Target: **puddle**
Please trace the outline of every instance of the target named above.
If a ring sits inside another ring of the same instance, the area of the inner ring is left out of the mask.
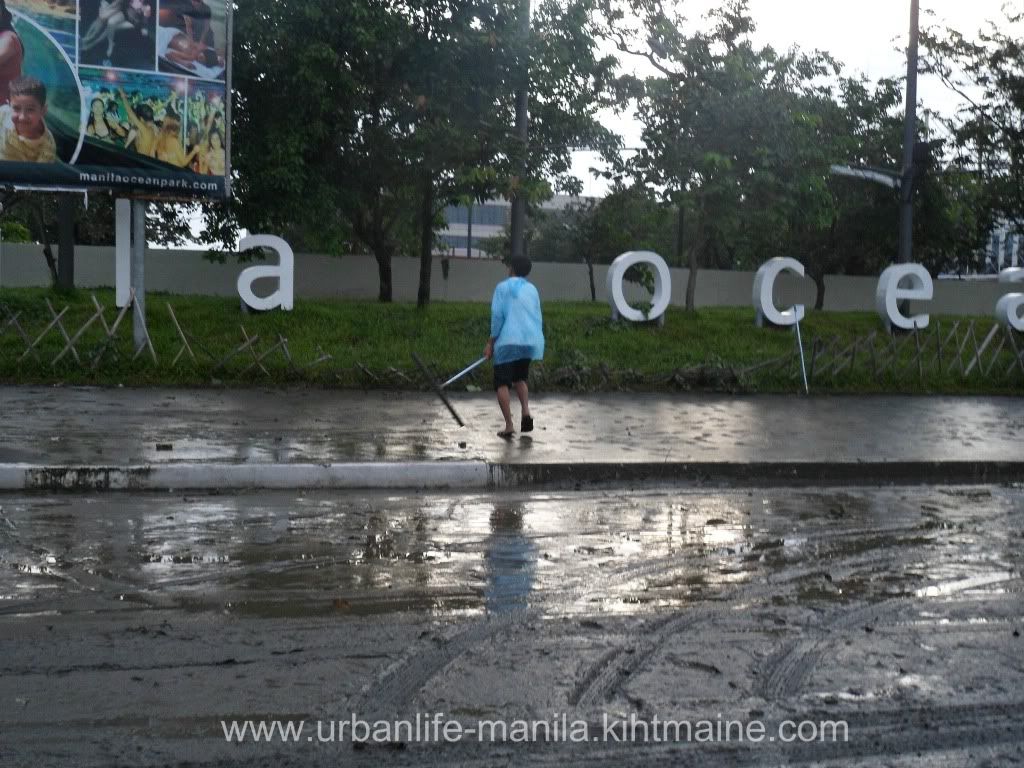
[[[942,508],[947,492],[924,489],[814,491],[779,489],[759,492],[703,491],[510,494],[399,496],[393,494],[267,493],[230,496],[109,495],[90,497],[18,497],[3,500],[5,525],[0,543],[0,599],[21,600],[58,593],[71,602],[83,591],[111,601],[128,594],[141,604],[268,617],[359,615],[416,612],[434,615],[505,614],[529,609],[550,616],[588,613],[649,614],[749,593],[753,605],[769,596],[778,605],[822,606],[900,596],[931,598],[994,587],[1018,574],[1023,560],[1013,536],[1020,527],[1020,490],[970,491],[975,504],[962,510]],[[922,529],[922,505],[929,508],[930,522]]]

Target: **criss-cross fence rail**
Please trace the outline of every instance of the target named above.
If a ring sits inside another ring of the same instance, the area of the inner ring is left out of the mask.
[[[905,386],[933,381],[956,379],[1000,385],[1024,383],[1024,336],[1004,327],[972,320],[960,320],[945,324],[936,320],[927,330],[917,330],[895,335],[877,332],[851,339],[814,336],[804,343],[809,384],[834,384],[865,379]],[[794,379],[799,376],[799,350],[791,352],[737,372],[741,378],[782,373]]]
[[[130,322],[124,322],[131,314],[135,297],[122,309],[104,307],[92,294],[92,312],[76,328],[69,320],[69,306],[57,311],[49,299],[44,299],[47,315],[40,328],[38,312],[27,318],[25,312],[0,303],[0,343],[12,336],[22,348],[15,353],[19,364],[29,361],[56,370],[82,370],[95,371],[104,363],[158,364],[160,359],[148,333],[144,334],[145,342],[140,348],[134,349]],[[174,328],[176,349],[169,361],[172,369],[188,366],[207,371],[214,377],[225,373],[238,378],[274,377],[267,365],[277,357],[290,376],[301,377],[334,359],[318,345],[311,359],[301,360],[295,357],[285,336],[278,334],[267,340],[248,332],[243,323],[239,325],[240,337],[233,341],[230,336],[215,340],[201,340],[187,330],[170,303],[165,303],[164,308]]]
[[[69,325],[68,315],[70,307],[65,306],[59,313],[48,298],[44,300],[50,318],[41,330],[29,332],[29,321],[22,313],[0,303],[0,340],[8,333],[23,341],[24,350],[17,359],[20,363],[31,357],[36,363],[45,364],[43,356],[47,351],[53,355],[49,362],[50,367],[57,368],[62,362],[95,371],[105,359],[121,360],[123,354],[118,348],[119,334],[123,321],[133,306],[134,296],[127,306],[119,310],[113,308],[111,322],[107,320],[107,309],[92,295],[93,313],[77,328]],[[146,334],[144,345],[135,352],[133,359],[137,359],[148,351],[154,363],[158,360],[152,343]]]
[[[966,319],[953,322],[934,321],[928,329],[892,336],[881,331],[854,338],[812,336],[803,340],[809,385],[828,388],[869,381],[906,389],[923,384],[961,381],[998,386],[1024,386],[1024,336],[988,321]],[[285,335],[276,332],[265,338],[239,323],[237,335],[229,331],[214,338],[202,337],[190,332],[170,303],[153,304],[151,312],[164,312],[174,330],[172,340],[163,332],[163,368],[187,370],[210,380],[330,380],[374,386],[417,387],[423,384],[408,372],[394,367],[372,370],[358,361],[346,368],[332,367],[335,357],[318,344],[313,350],[304,344],[299,356]],[[134,349],[130,318],[132,304],[120,309],[106,307],[92,294],[90,312],[73,323],[67,305],[58,311],[49,298],[44,299],[45,310],[28,313],[0,303],[0,340],[21,364],[58,372],[98,372],[104,364],[118,368],[160,365],[157,349],[147,334],[142,348]],[[536,366],[536,383],[543,388],[572,389],[627,389],[651,387],[731,389],[766,381],[795,380],[800,377],[800,358],[795,335],[791,352],[741,368],[723,364],[681,368],[656,381],[635,370],[614,370],[602,363],[592,366],[583,361],[552,368]],[[482,384],[482,379],[470,377],[470,383]]]

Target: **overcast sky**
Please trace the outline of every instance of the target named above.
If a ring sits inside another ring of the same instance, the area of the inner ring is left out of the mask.
[[[846,65],[850,73],[860,72],[873,80],[888,76],[904,77],[906,72],[905,50],[909,31],[910,0],[750,0],[750,9],[758,28],[756,35],[759,42],[784,50],[794,45],[807,50],[817,49],[829,52]],[[1001,19],[1004,0],[921,0],[922,26],[941,24],[954,27],[971,37],[990,20]],[[919,87],[919,98],[926,108],[942,113],[952,113],[958,102],[941,84],[922,77]],[[586,195],[601,195],[607,187],[603,181],[593,179],[586,169],[596,161],[590,153],[578,153],[574,167],[576,174],[583,179]],[[628,118],[609,116],[609,121],[625,138],[628,145],[635,146],[639,141],[639,128]],[[718,4],[709,0],[685,0],[686,16],[697,23],[707,9]],[[1011,0],[1019,8],[1024,0]]]

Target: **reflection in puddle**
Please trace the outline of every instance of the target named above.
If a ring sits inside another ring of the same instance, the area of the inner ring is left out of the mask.
[[[45,496],[6,501],[0,537],[0,598],[16,610],[25,600],[90,592],[102,600],[130,594],[134,603],[264,617],[363,615],[414,611],[439,616],[501,614],[529,608],[548,615],[654,613],[739,594],[738,604],[757,605],[768,596],[777,604],[821,605],[856,599],[884,599],[897,595],[936,597],[997,585],[1019,571],[1022,556],[1007,532],[1019,530],[1019,503],[993,494],[985,511],[946,508],[938,491],[921,490],[813,492],[781,489],[767,492],[654,491],[623,493],[448,496],[353,495],[324,492],[182,497],[162,495],[61,498],[59,515]]]
[[[527,609],[533,585],[533,576],[536,568],[537,548],[524,534],[524,505],[516,502],[496,502],[490,519],[491,533],[484,545],[484,556],[487,566],[488,582],[485,592],[486,608],[489,613],[504,613]]]

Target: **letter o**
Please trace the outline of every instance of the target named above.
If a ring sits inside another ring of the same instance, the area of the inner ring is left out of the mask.
[[[612,308],[614,319],[620,317],[632,322],[640,322],[658,320],[665,314],[670,303],[672,286],[670,269],[664,259],[656,253],[649,251],[632,251],[620,255],[611,265],[608,271],[606,284],[609,302]],[[652,265],[655,271],[655,288],[651,310],[646,317],[642,312],[631,307],[626,301],[623,288],[626,271],[631,267],[640,263]]]

